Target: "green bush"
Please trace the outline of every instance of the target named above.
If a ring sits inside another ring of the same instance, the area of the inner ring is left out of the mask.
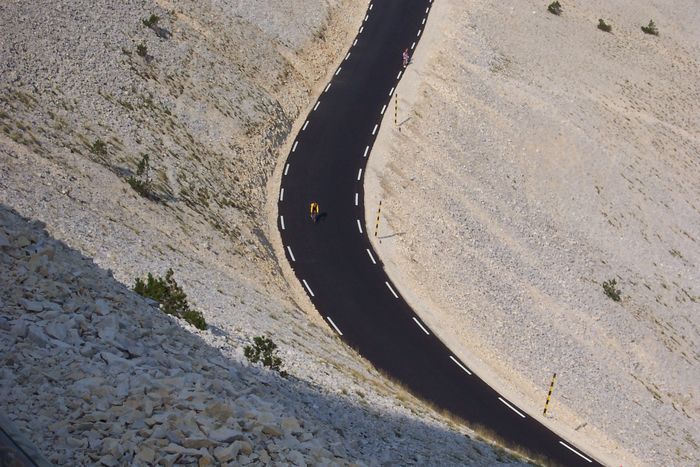
[[[147,182],[131,176],[127,178],[127,183],[141,196],[149,199],[151,195],[150,190],[150,184]]]
[[[271,340],[263,336],[254,337],[254,346],[247,345],[244,349],[244,356],[252,363],[256,363],[261,362],[266,367],[279,372],[282,376],[286,376],[286,372],[281,370],[282,361],[277,355],[277,345]]]
[[[157,199],[151,191],[151,184],[150,169],[149,156],[146,154],[142,154],[142,159],[137,163],[136,177],[132,176],[127,178],[127,182],[137,193],[143,197],[151,199]]]
[[[187,297],[184,291],[176,282],[173,277],[173,270],[169,268],[164,277],[155,277],[149,272],[145,282],[140,278],[135,279],[134,291],[141,295],[152,299],[160,303],[160,308],[166,313],[183,319],[199,329],[205,330],[207,326],[203,315],[198,311],[191,309],[187,301]]]
[[[607,281],[604,281],[602,285],[605,293],[608,297],[617,302],[621,301],[621,290],[617,289],[616,279],[612,279]]]
[[[106,155],[107,153],[107,147],[105,142],[100,139],[96,139],[89,148],[91,150],[90,151],[97,155],[102,156]]]
[[[612,26],[606,23],[605,22],[603,19],[599,19],[598,28],[599,29],[605,32],[611,32],[612,30]]]
[[[555,1],[550,4],[549,3],[548,10],[549,12],[556,15],[560,15],[562,10],[561,11],[561,6],[559,1]]]
[[[147,46],[142,43],[138,45],[137,44],[136,50],[137,54],[142,57],[146,57],[147,55]]]
[[[648,26],[642,26],[641,29],[644,33],[658,36],[658,30],[653,20],[650,20]]]
[[[159,16],[155,15],[156,14],[151,14],[150,18],[144,19],[142,21],[145,26],[146,26],[150,28],[156,25],[160,19]]]

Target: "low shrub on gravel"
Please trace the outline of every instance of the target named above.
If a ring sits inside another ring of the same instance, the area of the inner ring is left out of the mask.
[[[598,28],[599,29],[605,32],[611,32],[612,28],[612,26],[611,25],[606,23],[603,19],[599,19]]]
[[[145,19],[142,20],[145,26],[150,28],[156,25],[160,19],[156,14],[151,14],[149,18]]]
[[[605,293],[608,297],[617,302],[621,300],[621,290],[617,289],[616,279],[611,279],[607,281],[604,281],[602,285]]]
[[[107,151],[107,147],[105,142],[100,139],[96,139],[90,146],[90,151],[99,156],[103,156],[106,155]]]
[[[150,166],[149,157],[147,154],[142,154],[142,158],[137,165],[136,176],[131,176],[126,179],[129,184],[140,196],[151,199],[156,199],[151,190]]]
[[[648,25],[645,27],[646,26],[641,26],[641,30],[646,34],[654,35],[658,36],[659,33],[653,20],[650,20]]]
[[[204,330],[207,326],[204,318],[201,312],[191,309],[187,301],[187,297],[184,291],[177,283],[173,277],[173,270],[169,268],[164,277],[155,277],[149,272],[145,281],[138,277],[135,282],[134,290],[141,295],[152,299],[160,303],[160,307],[164,312],[185,320],[186,321],[199,329]]]
[[[254,346],[247,345],[244,349],[244,356],[252,363],[256,363],[260,362],[265,366],[280,373],[282,376],[286,376],[286,372],[281,370],[282,360],[277,355],[277,346],[272,340],[262,336],[254,337]]]
[[[146,57],[147,55],[147,46],[142,43],[137,45],[136,50],[137,54],[142,57]]]
[[[559,1],[555,1],[550,4],[549,3],[548,10],[549,12],[556,15],[560,15],[562,10],[561,5]]]

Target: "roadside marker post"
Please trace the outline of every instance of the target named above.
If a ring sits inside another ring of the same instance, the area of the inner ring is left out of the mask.
[[[377,212],[375,227],[374,236],[376,237],[378,233],[378,229],[380,217],[381,207],[382,202],[380,199],[379,204],[379,206]]]
[[[542,414],[546,416],[547,411],[553,389],[553,387],[555,383],[556,377],[556,373],[554,373],[550,386],[544,409]]]
[[[395,126],[398,126],[398,93],[396,93],[395,96]],[[401,131],[401,129],[399,126],[399,131]]]

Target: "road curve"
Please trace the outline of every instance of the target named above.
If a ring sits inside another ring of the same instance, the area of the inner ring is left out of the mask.
[[[344,60],[320,95],[293,144],[284,168],[278,202],[278,222],[285,254],[293,270],[316,308],[334,331],[349,345],[356,349],[375,366],[402,383],[416,395],[474,424],[485,426],[513,447],[521,447],[561,465],[599,465],[592,457],[548,429],[487,385],[469,369],[468,363],[459,361],[420,319],[404,300],[385,272],[380,259],[371,246],[364,221],[363,186],[364,169],[382,119],[403,71],[401,55],[404,49],[415,50],[430,11],[432,0],[373,0]],[[310,220],[309,205],[313,200],[320,204],[320,218],[316,224]]]

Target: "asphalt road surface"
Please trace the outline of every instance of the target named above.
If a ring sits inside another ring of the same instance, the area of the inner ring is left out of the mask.
[[[380,259],[371,246],[364,221],[363,184],[364,170],[384,112],[391,112],[392,96],[403,71],[402,54],[406,48],[413,54],[425,26],[432,4],[432,0],[373,0],[353,42],[339,68],[322,92],[293,144],[284,169],[279,198],[279,226],[286,255],[295,273],[318,311],[343,340],[357,350],[376,367],[401,382],[416,395],[474,424],[485,426],[512,446],[519,446],[561,465],[598,465],[593,458],[551,431],[500,395],[472,373],[467,362],[460,362],[410,308],[385,272]],[[309,210],[312,200],[320,204],[319,221],[311,221]]]

